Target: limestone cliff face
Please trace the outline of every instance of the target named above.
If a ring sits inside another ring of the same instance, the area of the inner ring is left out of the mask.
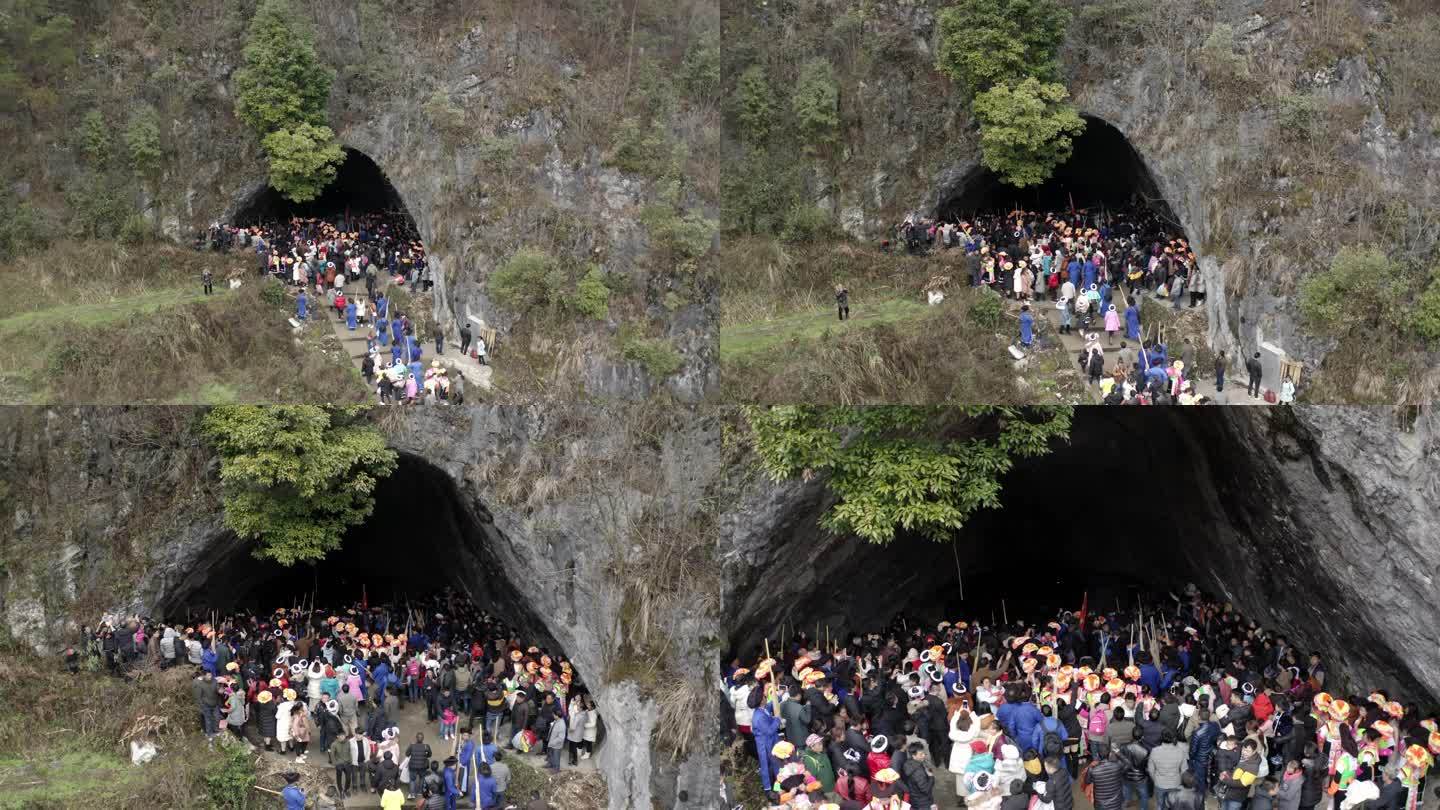
[[[927,540],[903,539],[883,548],[823,532],[815,521],[829,502],[822,479],[774,484],[753,473],[744,479],[741,498],[722,526],[723,622],[733,648],[749,649],[788,620],[792,628],[821,623],[862,631],[902,610],[933,621],[959,619],[945,609],[983,617],[997,605],[983,600],[956,603],[958,567],[968,592],[1006,594],[1012,611],[1030,597],[1052,598],[1052,572],[1079,570],[1085,582],[1121,579],[1176,590],[1188,581],[1232,601],[1240,611],[1287,635],[1303,649],[1321,651],[1331,669],[1359,689],[1396,688],[1415,697],[1440,695],[1440,617],[1432,599],[1440,572],[1440,507],[1435,506],[1440,487],[1440,425],[1431,414],[1402,429],[1388,409],[1310,407],[1293,409],[1213,408],[1157,412],[1092,408],[1077,416],[1071,443],[1046,457],[1022,463],[1004,480],[1003,510],[976,516],[959,537],[955,551]],[[1078,608],[1082,584],[1060,599]]]
[[[596,9],[558,0],[520,9],[439,3],[296,3],[308,15],[322,59],[337,71],[329,119],[340,143],[372,158],[404,200],[432,257],[435,319],[452,332],[473,317],[497,328],[504,341],[516,325],[518,315],[497,305],[487,293],[489,275],[521,246],[592,264],[636,301],[605,323],[585,324],[578,337],[532,336],[507,351],[527,351],[554,361],[554,373],[601,395],[642,399],[659,390],[692,402],[714,387],[714,297],[705,273],[666,266],[657,258],[640,210],[659,199],[661,181],[614,168],[606,160],[626,109],[618,100],[637,86],[626,71],[626,45],[615,19],[594,20]],[[167,236],[187,244],[195,229],[230,218],[267,185],[267,168],[257,141],[233,115],[234,83],[250,4],[236,3],[220,21],[205,21],[211,35],[225,32],[199,49],[172,50],[147,40],[112,42],[106,56],[117,86],[135,84],[138,100],[162,99],[165,157],[157,183],[137,193],[141,206]],[[638,73],[647,58],[663,65],[717,24],[706,20],[702,4],[683,3],[643,21],[631,73]],[[639,321],[675,345],[685,364],[663,380],[609,349],[622,320]],[[40,168],[16,189],[22,197],[43,186],[59,186],[80,172],[80,159],[61,131],[49,145],[40,136],[19,145]],[[679,204],[714,220],[718,210],[703,190],[718,184],[711,165],[689,172],[679,185]],[[706,114],[700,111],[674,139],[698,154]],[[96,30],[123,29],[131,22],[117,8],[113,17],[82,21]],[[425,110],[435,93],[449,100],[448,119]],[[181,77],[159,86],[151,78],[162,70]],[[191,24],[167,19],[156,22],[157,30]],[[384,78],[357,79],[357,64]]]
[[[1079,111],[1115,126],[1135,147],[1197,250],[1209,281],[1206,305],[1209,344],[1232,354],[1266,340],[1279,346],[1313,372],[1335,346],[1300,329],[1294,294],[1298,277],[1328,264],[1338,245],[1372,240],[1393,248],[1401,240],[1376,224],[1386,206],[1410,204],[1413,213],[1433,209],[1440,190],[1440,146],[1433,110],[1417,110],[1400,99],[1409,61],[1404,39],[1430,10],[1379,0],[1327,3],[1276,4],[1257,0],[1169,0],[1148,5],[1151,15],[1140,31],[1121,43],[1101,43],[1077,20],[1062,53],[1068,87]],[[854,237],[874,239],[909,213],[930,214],[980,168],[977,130],[956,87],[934,70],[941,0],[886,0],[862,5],[842,0],[822,0],[815,5],[865,21],[853,45],[822,50],[836,67],[842,89],[841,156],[811,173],[809,191]],[[1219,26],[1229,26],[1242,76],[1220,77],[1206,65],[1205,44]],[[778,5],[745,9],[776,42],[817,40],[778,22]],[[1372,381],[1354,380],[1354,402]],[[1433,250],[1433,232],[1421,239]]]
[[[711,808],[717,800],[718,771],[710,736],[698,737],[687,756],[677,761],[655,744],[656,699],[633,680],[619,654],[633,628],[623,619],[624,581],[615,573],[625,555],[639,553],[626,529],[659,497],[700,505],[714,470],[704,461],[713,442],[705,419],[657,441],[641,460],[624,430],[603,428],[624,416],[513,408],[433,409],[389,420],[385,425],[407,475],[435,474],[427,486],[453,487],[453,509],[465,526],[442,552],[453,583],[474,595],[484,608],[566,651],[583,673],[602,714],[606,739],[596,754],[614,808]],[[214,461],[191,432],[199,410],[145,409],[8,410],[0,415],[0,456],[6,524],[0,532],[0,608],[8,631],[49,653],[83,622],[110,611],[162,616],[186,599],[222,588],[249,556],[222,525]],[[697,681],[690,693],[708,698],[717,628],[715,612],[688,610],[650,616],[664,631],[677,678]],[[605,458],[643,462],[644,476],[603,475]],[[692,709],[708,720],[715,712],[699,704]]]

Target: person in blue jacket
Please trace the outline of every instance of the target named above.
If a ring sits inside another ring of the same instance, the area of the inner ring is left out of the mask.
[[[380,325],[377,330],[377,340],[380,348],[388,348],[390,341],[389,331],[386,327],[383,318],[379,320]]]
[[[1019,318],[1020,328],[1020,342],[1027,350],[1032,347],[1034,338],[1034,317],[1030,310],[1030,306],[1027,304],[1022,306]]]
[[[410,360],[413,362],[419,362],[423,354],[423,348],[418,340],[412,340],[410,343]]]
[[[1140,334],[1141,326],[1140,322],[1139,309],[1132,301],[1127,306],[1125,314],[1126,324],[1126,335],[1127,339],[1136,340],[1140,340]]]
[[[1019,741],[1032,739],[1034,730],[1040,723],[1042,716],[1038,707],[1030,701],[1030,690],[1028,685],[1021,684],[1011,687],[1015,692],[1015,700],[1011,701],[1008,695],[1006,702],[996,714],[1000,722],[1012,739]]]
[[[446,810],[456,810],[459,794],[456,769],[458,758],[451,756],[444,761],[444,768],[442,775],[444,785]]]
[[[376,296],[375,302],[377,321],[382,321],[386,320],[388,312],[388,299],[384,296],[383,291]]]
[[[771,703],[763,703],[753,712],[751,727],[755,740],[760,766],[760,774],[763,790],[769,791],[773,786],[775,775],[772,769],[770,752],[779,740],[779,720],[774,716]]]
[[[479,764],[479,775],[475,783],[475,791],[471,794],[474,807],[484,810],[498,810],[499,804],[499,798],[496,781],[493,777],[489,764]]]
[[[357,305],[353,299],[346,302],[345,313],[347,326],[350,331],[354,331],[357,327]]]
[[[1040,721],[1035,727],[1029,742],[1029,748],[1041,753],[1042,758],[1049,755],[1044,744],[1045,735],[1053,733],[1059,737],[1062,752],[1066,743],[1068,736],[1065,726],[1057,717],[1053,716],[1053,711],[1049,705],[1042,707],[1042,716]],[[1062,753],[1061,758],[1062,767],[1069,769]]]
[[[403,349],[400,343],[396,342],[391,344],[391,353],[392,365],[400,362]]]
[[[403,321],[397,316],[390,321],[391,331],[391,337],[397,344],[403,342],[404,337],[403,330]]]
[[[281,794],[285,805],[285,810],[305,810],[306,797],[302,788],[297,783],[300,777],[298,773],[288,772],[283,775],[287,783]]]
[[[1140,683],[1148,689],[1150,695],[1162,695],[1169,686],[1168,679],[1164,677],[1159,669],[1153,662],[1148,652],[1142,652],[1136,657],[1140,663],[1139,667],[1141,672]]]
[[[308,320],[308,296],[302,288],[297,298],[297,319],[303,322]]]

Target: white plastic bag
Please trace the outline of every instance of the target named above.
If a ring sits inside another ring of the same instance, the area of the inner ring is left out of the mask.
[[[399,766],[399,778],[402,783],[409,784],[410,780],[410,770],[409,765],[410,761],[410,757],[407,755],[402,761]]]

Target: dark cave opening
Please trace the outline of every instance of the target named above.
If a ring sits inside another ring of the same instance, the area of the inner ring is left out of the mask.
[[[827,534],[818,527],[816,511],[784,527],[779,554],[737,591],[727,622],[730,635],[726,658],[755,661],[767,636],[773,646],[784,632],[843,638],[883,630],[899,616],[933,626],[940,621],[1050,621],[1058,610],[1077,610],[1087,596],[1091,612],[1134,605],[1138,594],[1179,594],[1190,582],[1274,631],[1286,634],[1301,647],[1356,659],[1387,675],[1383,686],[1416,696],[1426,692],[1407,664],[1375,639],[1360,610],[1346,609],[1339,586],[1307,561],[1316,553],[1308,535],[1285,509],[1285,492],[1265,457],[1276,450],[1256,442],[1239,417],[1222,408],[1129,409],[1076,408],[1070,438],[1045,456],[1020,460],[1002,480],[1001,507],[976,513],[950,543],[906,534],[883,546]]]
[[[1072,156],[1045,183],[1023,189],[1004,183],[998,175],[981,165],[972,169],[937,206],[937,217],[944,221],[973,221],[977,214],[1009,212],[1017,209],[1038,212],[1088,211],[1096,217],[1130,208],[1147,211],[1178,229],[1179,221],[1160,192],[1157,182],[1137,150],[1118,129],[1098,117],[1082,116],[1086,122],[1085,131],[1074,140]]]
[[[239,206],[232,220],[234,225],[245,226],[288,220],[292,217],[308,218],[313,217],[331,221],[372,213],[383,213],[401,219],[407,232],[414,232],[414,223],[401,196],[376,163],[364,153],[354,149],[346,148],[344,161],[337,170],[337,175],[316,199],[302,203],[291,202],[268,184],[256,190]]]
[[[498,540],[484,505],[464,497],[446,473],[418,456],[400,453],[395,471],[377,485],[375,509],[366,521],[348,530],[340,547],[318,563],[287,566],[254,557],[250,546],[228,535],[213,541],[214,551],[182,581],[171,585],[159,607],[165,615],[206,615],[210,610],[266,612],[313,598],[319,606],[349,605],[365,597],[371,605],[419,600],[449,587],[527,636],[554,646],[553,640],[516,583],[511,581],[489,546]]]
[[[451,593],[501,621],[522,646],[536,645],[541,653],[569,659],[527,597],[525,589],[534,585],[512,580],[492,548],[503,541],[483,503],[463,495],[449,475],[420,456],[400,452],[395,470],[376,486],[374,511],[364,522],[347,530],[341,546],[316,564],[287,566],[254,557],[251,546],[226,533],[211,540],[211,552],[180,581],[169,586],[156,608],[168,620],[207,621],[212,609],[222,616],[251,615],[266,617],[278,607],[301,606],[308,600],[318,607],[311,626],[322,628],[326,613],[336,613],[365,599],[370,606],[384,606],[397,616],[402,607],[444,604]],[[592,694],[584,679],[585,673],[576,671],[573,695]],[[605,707],[601,705],[596,750],[603,745],[606,735]]]

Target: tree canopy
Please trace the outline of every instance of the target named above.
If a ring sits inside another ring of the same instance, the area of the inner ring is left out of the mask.
[[[1068,103],[1068,93],[1062,84],[1041,82],[1034,78],[1027,78],[1021,84],[999,84],[976,96],[973,104],[975,115],[981,122],[982,163],[1012,185],[1021,188],[1044,183],[1056,168],[1072,157],[1073,139],[1084,130],[1085,122]]]
[[[363,407],[332,408],[314,405],[254,406],[220,406],[203,417],[202,433],[221,456],[220,475],[224,490],[225,525],[243,539],[260,541],[254,555],[286,565],[317,560],[339,547],[346,529],[365,520],[373,511],[375,485],[395,469],[396,456],[377,429],[365,422]]]
[[[1070,103],[1065,87],[1060,82],[1059,49],[1070,21],[1069,11],[1056,0],[961,0],[939,13],[939,44],[936,54],[935,68],[958,84],[972,101],[972,111],[980,127],[982,162],[1006,182],[1019,187],[1041,184],[1072,154],[1072,139],[1084,131],[1085,123]]]
[[[1003,476],[1017,459],[1047,454],[1053,441],[1068,437],[1071,411],[1063,407],[1046,408],[910,406],[834,407],[791,405],[767,408],[748,406],[744,412],[763,471],[774,480],[819,474],[827,476],[827,486],[838,500],[821,518],[822,526],[835,533],[852,533],[872,543],[888,543],[903,529],[937,540],[948,539],[979,509],[999,507]]]
[[[936,55],[936,68],[963,87],[968,96],[973,97],[998,84],[1034,77],[1042,81],[1054,81],[1060,76],[1058,54],[1070,20],[1069,11],[1055,0],[961,0],[940,12],[938,19],[939,45]]]
[[[301,203],[314,198],[333,178],[343,155],[329,126],[327,108],[333,77],[332,71],[322,63],[315,48],[313,34],[303,25],[289,0],[262,0],[252,18],[242,53],[243,63],[236,73],[236,115],[254,131],[264,147],[271,164],[270,185],[290,199]]]

